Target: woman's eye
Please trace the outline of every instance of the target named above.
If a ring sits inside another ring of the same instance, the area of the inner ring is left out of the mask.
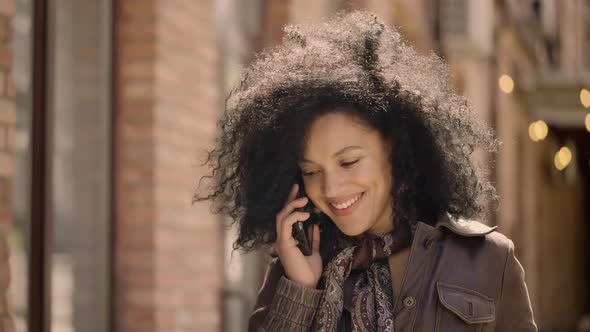
[[[349,162],[343,162],[341,165],[345,167],[349,167],[357,163],[360,159],[357,160]]]
[[[312,171],[308,172],[302,172],[302,175],[305,176],[310,176],[315,174],[316,173],[318,172]]]

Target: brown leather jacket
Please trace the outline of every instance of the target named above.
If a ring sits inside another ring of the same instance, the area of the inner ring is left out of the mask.
[[[524,278],[524,271],[514,254],[513,242],[493,228],[475,221],[457,220],[447,215],[440,220],[435,227],[422,223],[418,224],[411,248],[404,279],[399,297],[394,300],[394,331],[537,331]],[[269,265],[253,311],[249,317],[249,332],[282,331],[309,331],[313,321],[315,312],[324,290],[310,289],[289,280],[284,275],[284,270],[276,257]],[[351,330],[340,324],[339,331]]]

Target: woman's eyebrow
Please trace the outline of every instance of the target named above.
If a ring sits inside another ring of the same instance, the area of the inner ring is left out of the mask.
[[[335,157],[351,150],[360,149],[363,147],[354,145],[352,146],[348,146],[341,149],[332,155],[332,157]],[[304,158],[300,160],[302,161],[300,162],[308,162],[313,163],[313,161],[308,160]]]

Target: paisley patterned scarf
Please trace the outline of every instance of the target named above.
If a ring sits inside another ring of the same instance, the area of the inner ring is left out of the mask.
[[[409,227],[397,227],[392,231],[379,236],[367,233],[361,235],[359,245],[345,248],[328,263],[322,275],[325,291],[318,308],[311,331],[321,331],[332,332],[336,331],[344,308],[350,312],[352,331],[358,332],[373,331],[393,331],[393,290],[387,257],[394,253],[409,246],[411,242],[411,233]]]

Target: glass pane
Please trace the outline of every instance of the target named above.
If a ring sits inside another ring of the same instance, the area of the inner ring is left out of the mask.
[[[11,277],[9,289],[9,301],[16,329],[19,332],[27,331],[28,303],[28,275],[30,226],[31,166],[31,157],[32,149],[30,145],[32,129],[32,15],[32,0],[17,0],[15,4],[15,12],[12,21],[13,35],[11,39],[14,52],[14,65],[12,74],[14,82],[14,95],[16,107],[16,121],[13,146],[14,151],[14,173],[12,181],[12,217],[13,223],[8,233],[8,241],[10,248],[10,263]]]
[[[110,1],[90,0],[55,0],[50,3],[49,73],[48,91],[51,118],[49,146],[50,182],[49,209],[52,221],[51,286],[51,326],[53,332],[85,331],[108,331],[110,321],[108,316],[110,267],[109,253],[110,249],[110,155],[111,120],[110,113],[110,9],[107,5]]]

